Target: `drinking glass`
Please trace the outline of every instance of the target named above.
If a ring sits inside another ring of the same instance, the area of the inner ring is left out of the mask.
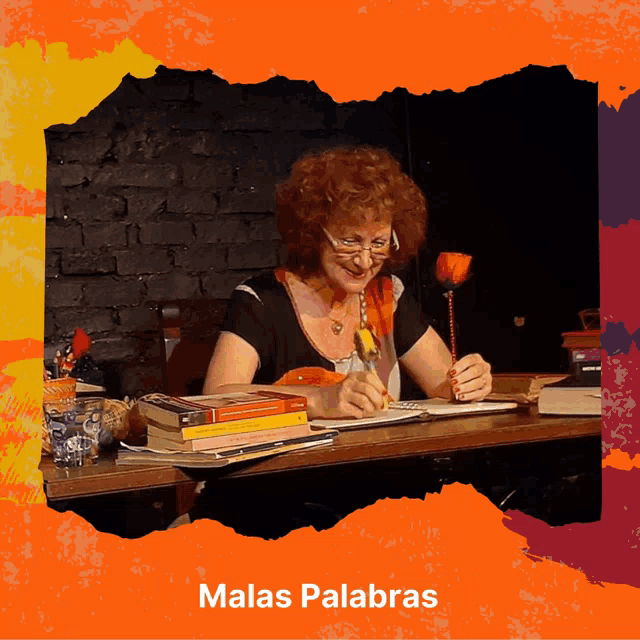
[[[43,408],[52,449],[54,463],[58,467],[79,467],[90,464],[98,457],[99,449],[99,437],[104,407],[104,399],[96,397],[75,398],[72,404],[62,405],[51,405],[45,404]]]

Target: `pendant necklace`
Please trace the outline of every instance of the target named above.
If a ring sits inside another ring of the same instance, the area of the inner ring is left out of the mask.
[[[368,323],[366,299],[364,292],[360,292],[359,296],[360,328],[366,328]],[[343,316],[340,320],[335,320],[329,317],[332,322],[331,329],[335,336],[339,336],[342,332],[344,328],[343,322],[346,318],[348,314],[348,307]]]
[[[329,318],[332,322],[331,329],[334,335],[338,336],[339,335],[340,335],[344,328],[344,325],[342,321],[346,318],[347,314],[346,312],[341,320],[334,320],[330,318]]]
[[[342,332],[344,328],[344,322],[348,314],[349,310],[349,306],[347,303],[345,311],[341,319],[332,319],[329,315],[329,319],[332,322],[331,329],[334,335],[339,336]]]

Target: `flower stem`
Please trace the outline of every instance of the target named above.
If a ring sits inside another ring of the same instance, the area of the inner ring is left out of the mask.
[[[450,343],[452,358],[452,363],[455,363],[457,359],[456,349],[455,330],[454,312],[453,303],[453,291],[449,290],[447,293],[448,297],[449,324],[450,332]]]

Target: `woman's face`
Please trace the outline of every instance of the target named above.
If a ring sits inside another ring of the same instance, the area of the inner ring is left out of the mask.
[[[337,291],[341,290],[347,293],[360,293],[380,271],[388,254],[391,240],[392,228],[390,223],[380,222],[370,222],[357,226],[336,226],[330,223],[326,228],[328,237],[321,251],[321,266],[330,286]]]

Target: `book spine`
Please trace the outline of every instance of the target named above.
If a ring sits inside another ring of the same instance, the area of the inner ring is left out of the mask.
[[[150,403],[140,401],[138,404],[141,414],[146,417],[155,421],[175,427],[179,427],[179,416],[171,411],[164,409]]]
[[[151,435],[175,442],[181,443],[184,441],[181,429],[175,429],[164,424],[152,420],[148,420],[147,427],[147,436]]]
[[[302,396],[299,397],[293,396],[284,400],[284,412],[292,412],[299,411],[307,409],[307,398]]]
[[[601,361],[584,361],[582,362],[575,362],[573,366],[574,370],[574,375],[578,383],[587,386],[601,386]]]
[[[147,446],[151,448],[175,448],[179,450],[192,451],[218,450],[236,446],[258,444],[272,441],[277,439],[286,440],[293,438],[303,437],[311,433],[307,423],[303,424],[275,429],[268,429],[260,431],[200,438],[184,441],[178,441],[164,437],[161,429],[149,427],[148,440]]]
[[[147,448],[155,450],[165,450],[188,451],[193,451],[188,443],[178,442],[160,437],[152,434],[147,434]]]
[[[599,335],[594,337],[569,337],[564,339],[562,346],[569,349],[586,349],[593,348],[600,349],[600,339]]]
[[[264,416],[269,416],[288,412],[285,407],[285,401],[276,399],[269,399],[267,400],[259,400],[254,403],[228,406],[216,409],[216,418],[215,422],[222,422],[263,417]]]
[[[573,349],[571,355],[573,363],[580,362],[599,362],[601,359],[601,354],[600,349]]]
[[[288,427],[284,427],[272,429],[265,429],[260,431],[217,436],[210,438],[191,440],[187,442],[193,446],[193,451],[199,451],[209,449],[220,450],[245,445],[249,446],[275,441],[303,437],[311,432],[308,423],[304,423]]]
[[[228,406],[216,407],[208,407],[196,401],[185,398],[172,398],[168,396],[156,399],[142,400],[139,404],[141,412],[148,418],[159,424],[179,429],[184,427],[206,425],[215,423],[256,418],[306,410],[308,400],[303,396],[292,396],[288,397],[284,394],[277,394],[281,397],[255,394],[255,399],[232,403]]]
[[[211,409],[190,410],[179,403],[172,403],[170,398],[157,403],[153,401],[139,401],[140,412],[146,417],[159,423],[174,427],[179,428],[189,425],[195,425],[208,424],[216,422],[215,412]]]
[[[249,432],[274,429],[308,423],[306,411],[295,412],[279,414],[247,419],[235,420],[207,425],[193,426],[183,428],[182,433],[184,440],[190,440],[207,437],[231,434],[245,433]]]

